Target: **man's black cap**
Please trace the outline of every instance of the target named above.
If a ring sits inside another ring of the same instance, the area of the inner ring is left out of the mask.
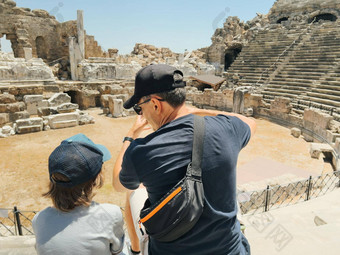
[[[177,88],[183,87],[187,84],[183,80],[183,73],[175,68],[171,66],[163,64],[151,64],[139,70],[136,76],[135,83],[135,88],[134,95],[124,103],[124,108],[128,109],[134,106],[143,96],[147,96],[152,94],[170,91]]]

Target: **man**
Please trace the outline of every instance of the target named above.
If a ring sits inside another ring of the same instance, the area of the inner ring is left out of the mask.
[[[123,147],[116,162],[113,173],[113,185],[117,191],[136,190],[141,184],[145,186],[150,203],[155,203],[165,194],[180,180],[184,177],[187,166],[191,160],[193,137],[193,114],[205,116],[206,128],[202,164],[202,181],[204,186],[205,200],[203,213],[194,227],[184,235],[175,241],[168,243],[159,242],[150,237],[149,242],[149,254],[250,254],[250,246],[240,230],[240,225],[236,217],[237,212],[236,189],[236,166],[239,151],[247,144],[256,127],[253,120],[237,114],[208,110],[192,109],[185,106],[185,85],[182,72],[170,66],[159,64],[144,67],[136,75],[134,95],[124,104],[125,109],[133,107],[139,116],[124,140]],[[137,139],[148,124],[155,131],[144,138]]]

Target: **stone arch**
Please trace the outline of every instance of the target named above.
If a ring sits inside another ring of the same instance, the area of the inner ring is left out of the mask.
[[[242,50],[242,46],[241,45],[239,46],[234,48],[228,49],[227,50],[224,55],[224,69],[225,71],[230,67],[237,57],[241,51]]]
[[[277,24],[280,24],[284,21],[288,21],[289,17],[283,17],[277,20]]]
[[[47,51],[45,39],[41,36],[37,36],[35,41],[36,43],[36,48],[37,56],[38,58],[47,59]]]
[[[13,40],[11,40],[10,36],[9,36],[5,34],[1,34],[0,32],[0,50],[1,50],[8,53],[12,53],[14,54]]]
[[[330,21],[335,22],[337,20],[337,16],[331,13],[322,13],[324,14],[319,14],[310,18],[309,21],[309,23],[313,21],[315,19],[314,23],[315,22],[317,22],[321,20]]]

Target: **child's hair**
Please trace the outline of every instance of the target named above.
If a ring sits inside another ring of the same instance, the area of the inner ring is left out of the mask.
[[[43,196],[51,198],[54,206],[61,211],[68,212],[74,209],[75,207],[83,205],[84,206],[90,206],[92,199],[95,194],[93,192],[93,188],[98,188],[102,187],[103,183],[103,179],[101,170],[98,175],[94,178],[86,182],[73,187],[64,187],[55,183],[51,181],[49,185],[49,191],[43,194]],[[52,179],[57,181],[66,182],[70,181],[66,176],[60,173],[52,173]]]

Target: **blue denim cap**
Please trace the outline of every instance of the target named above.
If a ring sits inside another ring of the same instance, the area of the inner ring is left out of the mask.
[[[111,158],[111,155],[109,151],[104,145],[96,144],[86,136],[81,133],[64,140],[52,153],[49,158],[49,168],[50,180],[58,185],[66,187],[73,187],[93,179],[98,175],[102,168],[103,163]],[[71,180],[67,182],[57,181],[52,178],[52,174],[59,173],[64,175]]]

